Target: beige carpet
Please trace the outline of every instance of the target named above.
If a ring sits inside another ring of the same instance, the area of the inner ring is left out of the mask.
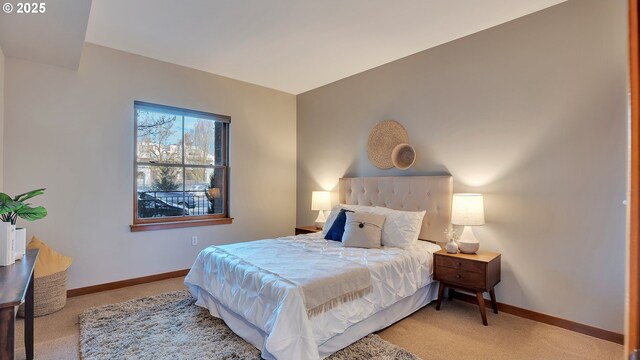
[[[617,344],[506,314],[488,313],[489,327],[482,326],[477,307],[458,301],[444,302],[442,311],[436,312],[434,305],[429,305],[407,318],[378,333],[382,338],[415,354],[426,360],[453,359],[459,360],[502,359],[568,359],[619,360],[623,358],[623,347]],[[182,277],[158,282],[72,298],[68,300],[67,306],[61,311],[35,320],[36,360],[79,359],[78,344],[79,339],[78,314],[89,308],[182,289]],[[19,321],[17,325],[18,359],[24,359],[22,336],[23,322]]]

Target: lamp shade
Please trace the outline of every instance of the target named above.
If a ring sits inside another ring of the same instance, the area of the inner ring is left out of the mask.
[[[481,194],[458,193],[453,195],[452,214],[451,223],[455,225],[484,225],[485,221],[484,216],[483,195]]]
[[[331,205],[330,192],[326,191],[312,191],[312,199],[311,210],[331,210]]]

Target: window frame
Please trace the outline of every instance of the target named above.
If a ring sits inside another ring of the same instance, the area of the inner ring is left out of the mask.
[[[133,224],[129,226],[132,232],[151,230],[155,230],[223,224],[231,224],[233,220],[229,215],[229,182],[230,172],[229,159],[230,131],[231,117],[229,116],[176,107],[145,102],[135,100],[133,108],[134,140],[133,166]],[[184,185],[186,168],[221,169],[224,173],[223,180],[223,190],[222,213],[213,214],[151,218],[138,218],[138,175],[140,166],[156,166],[176,168],[182,170],[182,188],[181,192],[185,193]],[[200,117],[213,121],[223,122],[222,131],[222,165],[187,164],[185,160],[186,149],[184,145],[185,132],[183,119],[181,163],[138,162],[138,122],[136,110],[141,107],[151,110],[164,111],[181,116]]]

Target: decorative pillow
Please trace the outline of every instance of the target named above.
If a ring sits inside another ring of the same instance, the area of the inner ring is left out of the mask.
[[[342,241],[346,220],[346,212],[354,212],[346,209],[341,209],[327,233],[325,237],[326,240]]]
[[[364,212],[373,213],[375,206],[354,205],[340,204],[333,207],[328,217],[327,218],[322,230],[323,236],[326,236],[331,227],[339,214],[341,209],[345,209],[349,210],[353,212]]]
[[[323,226],[322,232],[323,236],[327,236],[326,235],[332,226],[339,213],[342,208],[340,205],[337,205],[332,208],[330,213],[326,220],[324,225]]]
[[[35,236],[33,236],[32,239],[27,246],[27,249],[38,249],[40,250],[34,269],[34,277],[38,278],[50,275],[67,269],[72,264],[73,260],[72,258],[61,254],[53,250],[45,243]]]
[[[381,245],[381,239],[382,229],[385,222],[385,216],[362,212],[346,213],[346,223],[342,241],[343,246],[349,247],[370,248],[379,248]]]
[[[417,243],[426,211],[407,211],[395,210],[383,207],[375,207],[374,213],[386,216],[386,220],[382,232],[382,245],[387,246],[403,248],[407,248],[412,246]]]

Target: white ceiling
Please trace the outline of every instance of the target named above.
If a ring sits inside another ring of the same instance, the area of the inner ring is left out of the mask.
[[[0,46],[7,56],[76,69],[79,64],[83,40],[97,44],[297,94],[528,14],[566,0],[234,0],[64,0],[47,2],[46,14],[7,14],[0,12]]]
[[[267,0],[135,0],[93,0],[86,38],[89,42],[157,59],[296,94],[301,93],[389,62],[557,4],[565,0]]]

